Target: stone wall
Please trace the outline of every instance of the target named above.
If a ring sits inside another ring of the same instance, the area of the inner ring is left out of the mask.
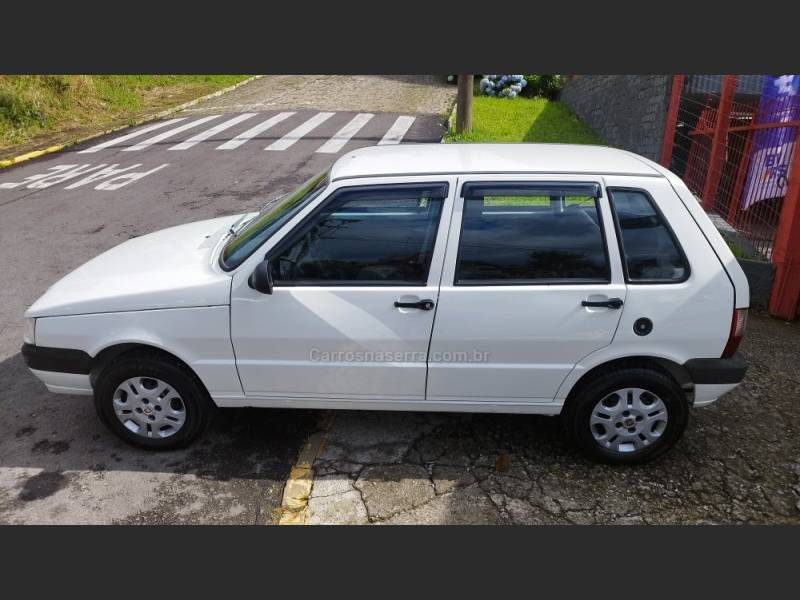
[[[672,81],[672,75],[568,75],[559,98],[581,119],[610,145],[632,151],[654,160],[659,160],[664,127]]]

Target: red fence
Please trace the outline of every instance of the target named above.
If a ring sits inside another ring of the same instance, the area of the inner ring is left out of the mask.
[[[717,214],[736,229],[744,246],[741,250],[757,259],[772,261],[775,266],[775,276],[769,306],[771,314],[788,319],[797,317],[800,304],[800,152],[794,151],[800,138],[800,95],[769,95],[764,93],[763,76],[722,76],[674,75],[660,163],[679,175],[708,211]]]

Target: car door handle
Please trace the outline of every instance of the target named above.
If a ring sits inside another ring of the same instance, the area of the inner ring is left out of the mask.
[[[581,305],[585,307],[603,307],[616,309],[620,309],[624,304],[622,299],[618,298],[609,298],[611,299],[600,301],[591,301],[583,300]]]
[[[423,310],[432,310],[435,305],[434,301],[430,299],[423,299],[418,301],[412,302],[407,302],[395,301],[394,306],[398,308],[411,308]]]

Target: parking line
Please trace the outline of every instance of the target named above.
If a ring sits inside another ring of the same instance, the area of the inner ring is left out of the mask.
[[[282,504],[278,514],[278,525],[305,525],[308,517],[308,502],[313,486],[314,474],[313,467],[314,463],[324,448],[328,434],[333,424],[335,413],[331,411],[324,411],[320,418],[318,430],[309,437],[301,450],[295,463],[292,467],[283,491]]]
[[[258,113],[243,113],[233,118],[223,122],[184,141],[168,149],[170,150],[185,150],[231,127],[256,115]]]
[[[390,128],[379,142],[378,145],[399,144],[415,120],[415,117],[407,116],[399,116]]]
[[[269,146],[264,150],[280,151],[284,150],[293,145],[304,136],[335,114],[332,112],[320,112]]]
[[[84,150],[77,152],[80,153],[93,153],[124,142],[150,132],[181,121],[183,121],[188,117],[179,117],[160,122],[120,137],[113,138]]]
[[[296,114],[296,112],[292,111],[290,112],[283,112],[273,116],[268,119],[249,129],[217,147],[216,150],[225,150],[234,149],[240,146],[259,134],[271,128],[279,123]]]
[[[365,125],[374,117],[374,114],[368,113],[359,113],[316,151],[318,153],[336,153]]]
[[[162,141],[189,129],[193,128],[220,116],[218,115],[212,115],[190,122],[147,139],[131,147],[123,149],[123,151],[139,151]]]

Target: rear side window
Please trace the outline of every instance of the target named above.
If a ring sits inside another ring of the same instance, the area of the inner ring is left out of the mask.
[[[464,189],[464,208],[455,279],[455,283],[463,285],[578,283],[609,282],[610,272],[597,202],[598,187],[593,184],[516,184],[465,184]]]
[[[675,283],[685,281],[690,273],[688,263],[673,233],[649,196],[644,191],[616,189],[611,188],[609,192],[616,221],[621,251],[627,280],[636,283]]]
[[[444,198],[447,193],[447,183],[427,185],[369,186],[347,189],[337,194],[298,230],[270,256],[273,278],[276,285],[426,285]]]

